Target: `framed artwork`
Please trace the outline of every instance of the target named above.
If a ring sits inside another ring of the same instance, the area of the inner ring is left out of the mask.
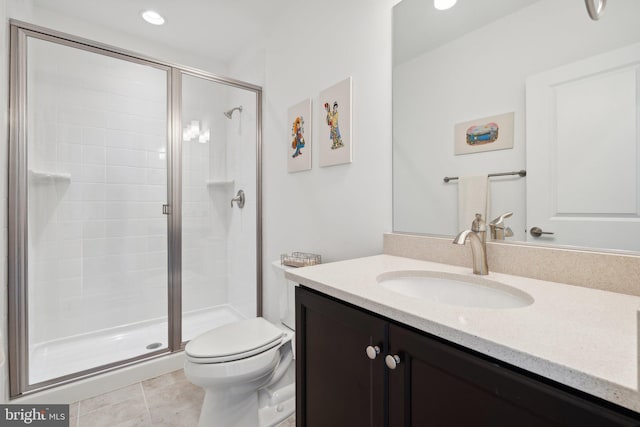
[[[455,143],[454,153],[457,155],[513,148],[514,132],[514,112],[504,114],[481,118],[457,124],[455,126],[454,137]]]
[[[288,115],[289,137],[287,141],[288,151],[288,161],[287,159],[288,173],[297,172],[311,169],[311,97],[289,108]]]
[[[352,93],[351,77],[348,78],[322,91],[319,96],[320,112],[320,120],[319,165],[323,167],[348,163],[352,163],[352,107],[351,103]]]

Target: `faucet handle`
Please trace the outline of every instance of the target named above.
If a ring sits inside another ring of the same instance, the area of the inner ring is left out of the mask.
[[[483,221],[482,216],[480,213],[476,213],[474,221],[472,223],[471,230],[474,232],[482,232],[486,231],[486,224],[484,220]]]
[[[490,226],[499,226],[497,227],[503,228],[503,223],[505,219],[511,217],[513,214],[513,212],[507,212],[499,216],[492,221],[491,220]]]
[[[512,216],[514,212],[506,212],[495,219],[489,224],[491,231],[491,236],[492,240],[503,240],[507,237],[513,237],[513,231],[509,227],[505,227],[504,220]]]

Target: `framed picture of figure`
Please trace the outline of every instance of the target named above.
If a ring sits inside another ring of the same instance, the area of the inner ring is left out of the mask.
[[[319,112],[320,116],[319,123],[320,134],[319,149],[319,165],[323,167],[344,164],[352,162],[352,81],[350,77],[322,91],[319,97]]]
[[[287,117],[289,129],[287,143],[288,150],[287,159],[288,173],[310,170],[312,166],[311,161],[311,97],[289,108]]]

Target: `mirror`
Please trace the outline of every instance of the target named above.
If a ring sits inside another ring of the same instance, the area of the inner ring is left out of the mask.
[[[393,9],[393,231],[451,236],[462,230],[458,223],[458,179],[445,183],[443,177],[461,177],[526,170],[526,177],[511,175],[488,178],[489,204],[487,222],[508,211],[514,214],[504,222],[514,233],[505,241],[631,251],[640,251],[640,156],[640,24],[640,2],[633,0],[610,1],[599,20],[592,20],[583,0],[459,0],[453,8],[438,12],[430,0],[402,0]],[[496,124],[492,120],[511,116],[512,128],[500,122],[501,138],[512,138],[511,144],[488,150],[490,142],[468,148],[470,131]],[[456,143],[473,151],[456,155]]]

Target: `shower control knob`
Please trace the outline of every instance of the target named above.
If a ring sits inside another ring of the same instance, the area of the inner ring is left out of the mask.
[[[366,351],[366,353],[369,359],[374,360],[380,352],[380,348],[377,346],[367,346]]]
[[[396,369],[396,368],[401,361],[399,356],[397,355],[387,355],[385,358],[385,362],[388,368],[392,370]]]
[[[244,191],[240,189],[237,193],[235,197],[231,199],[230,207],[233,208],[234,201],[238,207],[238,208],[242,209],[244,207],[245,203],[245,195]]]

